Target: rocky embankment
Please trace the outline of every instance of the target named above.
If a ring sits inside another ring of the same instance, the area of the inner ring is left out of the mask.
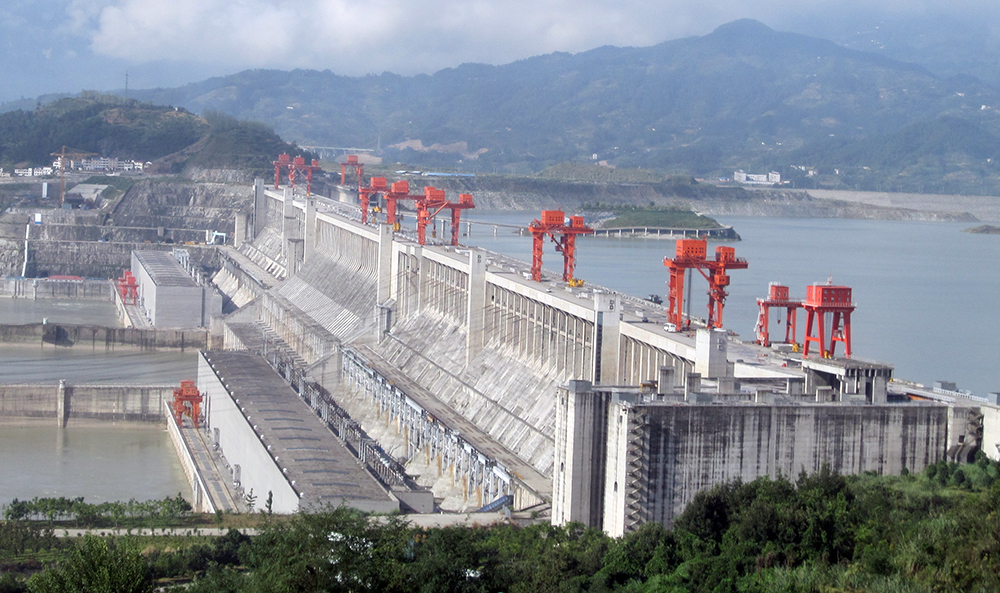
[[[956,212],[916,209],[892,206],[883,206],[839,199],[815,198],[807,191],[785,190],[748,190],[748,199],[738,201],[709,199],[691,205],[701,213],[710,216],[793,217],[822,218],[837,218],[883,220],[908,220],[974,222],[979,219],[967,212]]]
[[[211,182],[144,180],[133,185],[109,214],[108,224],[115,226],[155,228],[160,227],[209,230],[231,233],[234,227],[234,214],[249,207],[252,191],[251,184],[234,184]]]
[[[137,181],[111,210],[69,211],[48,210],[43,213],[43,224],[34,226],[31,209],[15,209],[0,218],[0,273],[19,276],[25,268],[25,228],[29,229],[26,272],[27,276],[74,275],[95,278],[116,278],[129,267],[132,249],[171,249],[185,242],[205,243],[205,230],[233,233],[235,213],[250,209],[252,185],[242,183],[196,182],[173,178],[154,178]],[[218,266],[215,249],[196,245],[182,245],[208,274]]]

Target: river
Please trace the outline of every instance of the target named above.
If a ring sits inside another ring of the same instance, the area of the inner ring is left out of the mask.
[[[159,499],[181,493],[190,501],[191,493],[178,458],[162,423],[145,426],[97,425],[56,427],[54,417],[51,426],[0,427],[0,504],[8,504],[13,498],[28,499],[35,497],[84,497],[89,502]],[[111,384],[178,385],[181,380],[197,378],[197,351],[146,351],[125,347],[110,351],[79,347],[61,347],[39,344],[0,344],[0,376],[4,383],[57,383],[62,378],[70,383]],[[0,323],[36,323],[46,318],[53,323],[117,324],[114,305],[111,301],[64,301],[49,299],[0,299]]]
[[[181,494],[190,502],[191,492],[178,459],[164,426],[135,427],[95,426],[58,428],[54,426],[22,428],[3,426],[0,430],[0,504],[7,504],[15,497],[23,500],[35,497],[83,497],[90,503],[135,499],[140,501]]]
[[[750,261],[748,270],[734,270],[724,316],[724,326],[751,341],[757,314],[756,298],[766,295],[771,280],[789,285],[793,298],[804,298],[806,285],[832,278],[835,284],[851,285],[857,308],[852,318],[854,356],[893,364],[898,378],[929,384],[936,380],[950,380],[980,396],[1000,389],[1000,369],[997,364],[1000,347],[1000,236],[962,233],[969,223],[912,222],[835,219],[803,219],[719,217],[720,223],[732,225],[744,240],[733,244],[737,255]],[[585,237],[578,240],[577,278],[637,296],[665,295],[667,275],[661,260],[675,249],[673,240]],[[473,224],[472,235],[461,241],[531,261],[531,237],[515,235],[510,229],[499,228],[495,237],[491,226]],[[525,225],[539,214],[520,212],[477,212],[467,217],[472,220]],[[707,283],[698,278],[693,289],[693,315],[706,316]],[[545,248],[544,268],[561,271],[561,257],[550,242]],[[801,314],[799,341],[806,324]]]

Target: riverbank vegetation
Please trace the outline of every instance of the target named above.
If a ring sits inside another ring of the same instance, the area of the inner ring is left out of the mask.
[[[20,501],[15,498],[2,512],[6,520],[14,522],[32,521],[45,522],[51,527],[58,525],[65,527],[71,526],[76,528],[125,527],[146,528],[184,525],[191,516],[192,506],[179,494],[175,497],[166,497],[160,500],[137,501],[133,499],[126,502],[117,501],[94,504],[86,503],[83,497],[69,499],[64,497],[34,498],[29,501]]]
[[[657,207],[653,206],[645,207],[622,205],[593,204],[585,203],[582,208],[586,212],[604,212],[607,218],[609,212],[611,217],[605,219],[600,222],[600,228],[635,228],[639,227],[666,228],[706,229],[723,227],[718,221],[688,209],[669,207]]]
[[[258,535],[249,538],[235,531],[210,543],[200,540],[161,549],[138,540],[117,538],[99,546],[89,539],[77,544],[55,543],[42,524],[35,547],[69,545],[58,560],[40,561],[44,569],[28,580],[0,580],[0,591],[54,591],[50,583],[73,583],[73,573],[96,565],[86,558],[120,558],[113,564],[134,577],[127,590],[146,591],[184,581],[185,591],[319,591],[622,592],[685,591],[747,592],[796,591],[836,592],[859,591],[995,591],[1000,587],[1000,465],[980,455],[975,464],[961,465],[939,462],[920,474],[886,477],[869,474],[847,477],[825,470],[793,480],[782,477],[724,484],[700,493],[670,529],[651,523],[621,538],[612,538],[577,524],[562,527],[540,524],[526,526],[415,528],[397,516],[374,520],[344,507],[314,514],[300,514],[279,522],[264,514]],[[9,554],[11,544],[3,540],[2,555]],[[140,561],[146,570],[134,570]]]

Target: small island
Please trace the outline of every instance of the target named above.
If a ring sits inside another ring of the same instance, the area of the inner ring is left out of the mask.
[[[980,226],[963,230],[963,232],[971,233],[976,234],[1000,234],[1000,227],[991,225],[980,225]]]
[[[595,224],[596,236],[634,236],[655,237],[672,239],[688,237],[708,237],[718,240],[740,240],[739,235],[730,227],[722,225],[715,220],[687,209],[670,207],[660,207],[638,208],[633,206],[619,207],[597,214],[599,221]],[[586,203],[583,208],[589,209]]]

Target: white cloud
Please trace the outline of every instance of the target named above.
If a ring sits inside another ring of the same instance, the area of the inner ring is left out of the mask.
[[[579,52],[605,44],[641,46],[679,37],[704,34],[723,23],[746,17],[757,18],[776,27],[807,15],[842,13],[850,7],[842,0],[778,0],[766,3],[741,0],[617,0],[396,0],[172,0],[164,3],[145,0],[70,0],[69,19],[75,29],[91,27],[92,50],[99,55],[139,63],[162,61],[208,64],[233,70],[258,67],[330,69],[338,73],[354,75],[387,70],[403,74],[428,72],[466,62],[502,63],[553,51]],[[880,5],[886,13],[928,14],[940,5],[934,0],[890,0]],[[968,0],[960,3],[970,10],[988,10],[986,0]]]
[[[131,61],[178,60],[231,64],[235,67],[329,68],[348,75],[387,70],[404,73],[430,71],[468,61],[500,63],[551,51],[581,51],[605,44],[644,45],[679,36],[704,33],[725,19],[706,24],[704,8],[697,9],[685,3],[632,2],[614,3],[597,0],[433,0],[419,3],[405,0],[174,0],[170,2],[149,2],[145,0],[105,1],[92,35],[92,49],[99,54]],[[98,0],[75,0],[79,6],[73,22],[86,21]]]

